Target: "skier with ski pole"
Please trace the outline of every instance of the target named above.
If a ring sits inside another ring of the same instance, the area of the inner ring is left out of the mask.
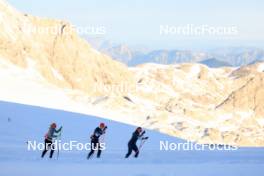
[[[107,127],[104,123],[100,123],[99,127],[96,128],[90,138],[91,138],[91,150],[87,157],[87,159],[91,159],[89,158],[94,154],[95,150],[99,150],[97,152],[97,158],[100,158],[101,154],[101,146],[100,146],[101,144],[99,140],[101,136],[105,134],[106,132]]]
[[[46,135],[45,136],[45,147],[43,152],[42,153],[41,157],[43,158],[49,149],[51,149],[50,155],[49,158],[52,158],[53,154],[55,150],[55,148],[53,140],[59,136],[55,134],[57,133],[57,134],[61,132],[62,128],[62,125],[57,131],[56,127],[57,127],[56,123],[52,123],[50,126],[48,131]]]
[[[128,152],[125,157],[126,158],[128,158],[131,154],[133,150],[135,153],[134,157],[136,158],[138,157],[140,148],[142,147],[144,143],[148,138],[149,137],[143,137],[145,133],[141,127],[137,127],[137,128],[134,133],[133,131],[132,137],[128,143]],[[139,147],[139,149],[136,144],[139,138],[140,140],[141,138],[141,143]]]

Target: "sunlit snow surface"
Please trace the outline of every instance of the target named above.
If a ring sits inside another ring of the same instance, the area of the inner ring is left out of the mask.
[[[157,132],[147,131],[147,134],[150,138],[143,148],[138,159],[132,157],[129,159],[123,159],[127,149],[127,142],[131,134],[135,127],[126,125],[112,121],[80,114],[63,111],[55,110],[4,102],[0,102],[0,176],[47,175],[74,175],[127,176],[155,176],[198,175],[204,176],[211,175],[215,176],[219,175],[228,175],[232,176],[237,175],[241,176],[246,175],[258,175],[262,176],[264,172],[264,148],[245,148],[234,151],[174,151],[168,152],[159,150],[159,144],[160,140],[167,140],[170,142],[184,142],[182,140],[164,135]],[[75,140],[82,143],[89,142],[89,137],[94,128],[102,121],[109,126],[105,140],[107,144],[107,150],[103,151],[101,159],[86,160],[87,151],[62,151],[58,160],[45,158],[44,160],[40,158],[41,151],[27,151],[26,141],[35,140],[42,142],[44,134],[45,134],[49,125],[53,121],[63,125],[62,141],[66,142],[70,140]]]

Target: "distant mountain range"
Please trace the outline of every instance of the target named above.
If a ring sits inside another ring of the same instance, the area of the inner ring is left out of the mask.
[[[89,38],[88,40],[90,44],[101,52],[102,52],[121,62],[122,62],[129,66],[134,66],[146,63],[170,64],[183,63],[201,63],[206,65],[210,67],[235,66],[239,66],[246,65],[260,61],[264,61],[264,50],[262,49],[251,47],[239,47],[219,48],[211,50],[205,51],[178,50],[149,50],[145,48],[140,48],[130,47],[125,44],[115,44],[111,42],[98,39],[93,39]]]
[[[264,50],[262,49],[251,47],[230,47],[228,48],[220,48],[209,51],[209,52],[212,56],[218,60],[224,61],[229,63],[233,66],[238,66],[247,65],[251,63],[253,63],[257,61],[263,61],[264,59]]]
[[[221,61],[214,58],[210,58],[212,59],[207,59],[200,62],[200,63],[208,66],[209,67],[213,68],[226,67],[231,67],[232,65],[227,62]]]

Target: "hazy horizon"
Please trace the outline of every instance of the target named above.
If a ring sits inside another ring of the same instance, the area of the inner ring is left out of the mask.
[[[263,10],[264,2],[255,0],[251,1],[247,0],[242,2],[237,0],[230,1],[226,0],[219,2],[205,0],[202,2],[197,2],[193,0],[188,0],[184,2],[178,1],[141,1],[137,0],[132,2],[126,1],[99,1],[97,2],[80,0],[72,1],[38,1],[30,0],[25,2],[18,0],[6,0],[12,5],[21,12],[31,14],[36,16],[53,18],[65,20],[70,22],[76,26],[96,30],[103,27],[105,32],[104,34],[89,34],[88,37],[98,37],[118,43],[123,43],[134,46],[141,45],[153,49],[188,49],[193,50],[198,49],[211,49],[221,47],[253,47],[264,48],[264,24],[260,23],[264,16]],[[229,29],[234,26],[236,33],[220,34],[210,34],[205,32],[201,35],[185,33],[183,35],[183,30],[178,33],[161,34],[161,26],[169,26],[169,28],[186,29],[188,25],[192,25],[196,29],[197,27],[206,26],[214,29],[219,28]]]

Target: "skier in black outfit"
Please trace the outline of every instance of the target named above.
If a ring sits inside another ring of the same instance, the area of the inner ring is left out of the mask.
[[[87,157],[87,159],[91,159],[90,158],[93,154],[96,149],[98,150],[97,154],[97,158],[100,158],[101,154],[101,148],[99,139],[101,135],[105,134],[107,127],[104,123],[100,123],[99,127],[97,127],[94,131],[94,132],[91,137],[91,150]]]
[[[145,133],[145,131],[142,132],[142,128],[140,127],[138,127],[132,135],[132,137],[128,143],[128,152],[125,157],[126,158],[128,158],[131,154],[133,150],[135,153],[135,157],[137,158],[139,154],[139,150],[136,144],[138,139],[142,138],[140,139],[145,140],[149,138],[147,137],[143,137],[143,136]]]
[[[45,148],[43,152],[42,151],[42,155],[41,157],[43,158],[48,150],[51,149],[50,156],[49,156],[51,159],[55,150],[54,143],[53,144],[53,139],[57,137],[58,136],[54,134],[57,133],[59,133],[62,129],[62,127],[60,127],[57,131],[56,128],[57,127],[56,123],[52,123],[50,126],[48,133],[45,136]]]

